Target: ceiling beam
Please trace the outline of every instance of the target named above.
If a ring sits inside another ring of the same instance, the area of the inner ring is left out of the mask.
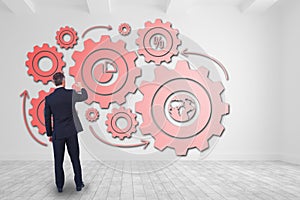
[[[36,12],[35,6],[32,0],[2,0],[3,3],[7,6],[10,11],[16,14],[32,14]]]
[[[90,14],[94,15],[97,14],[106,13],[110,13],[111,11],[111,4],[110,0],[86,0],[88,8]]]
[[[240,11],[244,13],[249,12],[263,12],[267,10],[277,2],[279,0],[243,0],[239,6]]]
[[[164,10],[165,13],[168,13],[169,8],[171,4],[172,0],[165,0],[165,5],[163,6],[165,6],[163,10]]]

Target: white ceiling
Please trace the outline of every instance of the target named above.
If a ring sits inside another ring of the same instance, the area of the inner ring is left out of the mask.
[[[44,11],[51,10],[66,10],[79,11],[88,13],[93,14],[101,12],[104,12],[108,13],[113,12],[117,12],[127,7],[132,7],[136,9],[145,9],[149,8],[164,12],[170,12],[175,11],[182,8],[187,9],[191,8],[195,6],[218,5],[223,5],[234,6],[242,12],[262,12],[266,10],[275,4],[278,0],[183,0],[137,0],[0,0],[0,13],[5,12],[17,14],[43,13]]]

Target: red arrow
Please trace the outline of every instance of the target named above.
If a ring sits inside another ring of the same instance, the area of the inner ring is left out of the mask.
[[[95,26],[91,27],[84,31],[83,35],[82,33],[82,37],[83,39],[85,35],[90,31],[96,29],[104,28],[110,30],[108,31],[112,30],[112,29],[111,25],[107,25],[109,26]]]
[[[126,144],[128,145],[122,144],[114,144],[104,140],[97,135],[97,134],[91,125],[90,124],[89,128],[92,133],[97,139],[106,144],[111,146],[123,148],[128,148],[135,147],[144,146],[144,149],[146,149],[150,142],[142,139],[140,141],[142,142],[138,144]]]
[[[29,95],[27,90],[24,90],[20,95],[20,97],[23,97],[23,116],[26,127],[30,135],[35,141],[44,146],[48,146],[47,144],[41,141],[37,138],[34,135],[30,129],[30,127],[29,127],[26,115],[26,99],[29,98]]]
[[[188,57],[188,55],[196,55],[201,56],[207,58],[211,60],[220,66],[223,71],[225,75],[226,80],[229,80],[229,76],[227,71],[224,65],[219,61],[217,59],[210,56],[206,54],[192,52],[188,52],[188,49],[184,49],[181,53],[183,56]]]

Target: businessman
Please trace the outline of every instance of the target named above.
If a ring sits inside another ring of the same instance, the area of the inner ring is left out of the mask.
[[[81,88],[80,94],[72,90],[65,89],[65,78],[63,73],[59,72],[53,75],[53,81],[56,86],[56,90],[45,98],[45,107],[44,111],[45,123],[47,135],[52,141],[54,154],[55,170],[55,175],[56,185],[59,193],[63,191],[64,179],[64,171],[63,166],[65,147],[66,146],[72,163],[74,174],[74,179],[76,186],[76,190],[80,192],[84,185],[82,179],[82,174],[80,161],[79,156],[79,147],[77,133],[82,131],[83,129],[76,111],[75,108],[75,103],[85,101],[88,97],[87,92],[83,87],[82,89],[81,83],[77,83],[77,87]]]

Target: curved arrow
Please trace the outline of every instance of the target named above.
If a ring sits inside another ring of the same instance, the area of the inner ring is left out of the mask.
[[[41,141],[37,138],[34,135],[30,129],[28,123],[26,116],[26,99],[29,98],[29,95],[27,90],[24,90],[20,95],[20,97],[23,97],[23,114],[24,122],[28,131],[30,135],[35,141],[44,146],[48,146],[47,144]]]
[[[96,29],[104,28],[110,30],[108,31],[112,30],[112,29],[111,25],[107,26],[95,26],[91,27],[84,31],[83,35],[82,33],[82,38],[90,31]]]
[[[138,144],[126,144],[128,145],[122,144],[117,144],[111,143],[101,138],[97,135],[95,131],[91,125],[89,125],[89,128],[93,135],[100,141],[108,145],[116,147],[125,148],[130,148],[135,147],[144,146],[144,148],[145,150],[148,146],[150,142],[142,139],[140,141],[142,142]]]
[[[188,52],[188,49],[184,49],[181,53],[183,56],[188,57],[188,55],[196,55],[204,57],[209,59],[216,63],[223,71],[225,75],[225,77],[227,81],[229,80],[229,76],[227,71],[224,65],[219,61],[217,59],[210,56],[206,54],[192,52]]]

